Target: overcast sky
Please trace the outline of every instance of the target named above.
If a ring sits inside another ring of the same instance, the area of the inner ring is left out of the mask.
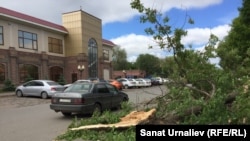
[[[92,15],[101,19],[103,25],[102,29],[103,39],[109,40],[125,49],[127,53],[128,61],[134,62],[138,55],[148,53],[156,56],[160,58],[166,57],[169,53],[156,47],[153,49],[148,49],[148,46],[154,44],[153,39],[145,34],[144,29],[148,26],[139,22],[139,16],[138,12],[130,7],[131,0],[54,0],[1,0],[0,6],[19,12],[45,20],[61,25],[62,25],[62,14],[68,12],[75,11],[80,9]],[[232,20],[238,16],[238,8],[242,6],[242,0],[140,0],[148,7],[154,7],[158,9],[163,13],[168,14],[173,25],[177,27],[183,25],[185,15],[187,14],[192,17],[195,22],[194,25],[185,27],[188,31],[188,36],[183,39],[182,42],[187,45],[191,44],[197,48],[202,48],[208,40],[210,34],[213,33],[221,39],[228,34]]]

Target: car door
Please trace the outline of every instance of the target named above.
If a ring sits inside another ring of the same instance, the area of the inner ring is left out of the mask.
[[[103,110],[108,109],[112,107],[112,95],[109,91],[109,90],[106,85],[106,83],[101,83],[103,84],[96,84],[95,89],[96,89],[97,99],[98,97],[97,101],[98,101],[102,104]]]
[[[23,86],[22,90],[23,94],[28,95],[32,95],[34,83],[34,81],[30,81],[30,82],[25,83]]]
[[[112,103],[111,102],[112,107],[116,107],[120,105],[120,104],[123,99],[119,94],[119,93],[116,88],[112,85],[108,85],[107,83],[107,88],[108,88],[110,93],[112,96],[112,98],[110,99]]]
[[[38,81],[34,81],[32,88],[32,95],[36,96],[40,96],[42,91],[44,90],[44,86],[43,82]]]

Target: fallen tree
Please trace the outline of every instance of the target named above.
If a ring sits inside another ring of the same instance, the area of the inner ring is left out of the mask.
[[[76,130],[93,129],[98,129],[98,130],[102,129],[117,128],[128,128],[132,126],[135,126],[139,124],[144,124],[148,122],[153,118],[155,113],[156,113],[156,109],[152,109],[146,112],[144,111],[133,111],[124,117],[122,117],[120,122],[112,124],[100,124],[90,125],[82,126],[75,128],[74,128],[69,129],[73,131]]]

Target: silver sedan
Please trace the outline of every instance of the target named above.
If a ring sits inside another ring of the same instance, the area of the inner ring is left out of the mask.
[[[17,87],[16,88],[15,92],[18,97],[27,96],[36,96],[40,97],[44,99],[48,99],[47,98],[52,96],[54,93],[63,91],[64,90],[64,86],[54,81],[50,80],[33,80],[28,82],[27,82]]]

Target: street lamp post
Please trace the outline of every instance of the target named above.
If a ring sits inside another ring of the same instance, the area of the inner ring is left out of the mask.
[[[82,80],[82,72],[83,72],[85,68],[84,65],[78,65],[78,70],[80,73],[80,77]]]
[[[124,76],[125,79],[126,77],[126,72],[127,71],[123,70]]]

